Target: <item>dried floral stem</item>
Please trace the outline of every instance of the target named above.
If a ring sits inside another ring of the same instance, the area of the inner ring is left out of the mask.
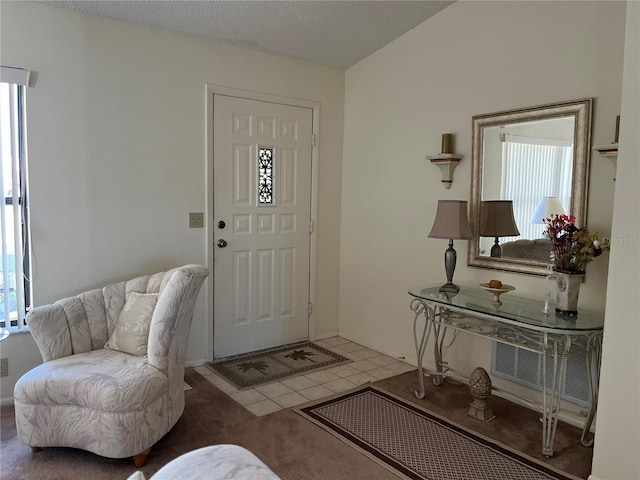
[[[543,220],[547,228],[544,233],[553,241],[554,249],[552,255],[553,269],[574,272],[583,272],[588,264],[610,247],[609,239],[605,238],[600,239],[597,233],[592,234],[585,228],[576,228],[575,223],[575,217],[570,215],[555,215]]]

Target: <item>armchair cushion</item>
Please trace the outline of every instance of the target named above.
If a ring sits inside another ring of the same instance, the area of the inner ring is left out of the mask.
[[[116,321],[113,333],[104,347],[138,356],[146,356],[149,332],[153,312],[158,298],[158,294],[144,294],[136,292],[130,292],[124,305]]]
[[[15,400],[24,405],[45,405],[74,406],[79,407],[86,412],[90,410],[112,413],[142,411],[157,400],[168,388],[168,377],[156,368],[149,365],[145,358],[106,349],[102,349],[60,358],[40,365],[30,371],[19,380],[21,388],[15,390]],[[74,419],[68,418],[70,422]]]

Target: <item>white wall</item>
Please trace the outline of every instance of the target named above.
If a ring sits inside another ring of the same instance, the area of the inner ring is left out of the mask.
[[[638,161],[640,154],[640,58],[638,47],[640,43],[640,3],[631,0],[627,5],[625,53],[619,151],[617,162],[617,175],[612,234],[613,250],[611,254],[605,323],[598,417],[596,423],[597,431],[591,479],[624,480],[640,478],[640,358],[640,313],[640,195],[638,191],[640,172]]]
[[[35,304],[40,305],[110,282],[187,263],[207,264],[206,229],[188,229],[188,212],[207,211],[206,198],[205,87],[207,83],[320,102],[318,216],[316,220],[318,257],[315,334],[337,332],[339,218],[344,96],[344,71],[338,70],[203,40],[28,2],[1,2],[1,64],[30,69],[37,74],[35,87],[28,90],[27,107]],[[10,398],[16,378],[40,360],[33,343],[18,339],[18,334],[2,342],[3,356],[8,356],[11,376],[2,379],[2,398]],[[210,343],[205,284],[197,306],[188,347],[188,362],[206,359]],[[16,360],[17,341],[29,351]]]
[[[613,141],[616,115],[620,113],[624,36],[625,3],[617,2],[456,2],[425,22],[346,71],[345,128],[342,209],[340,280],[340,334],[391,355],[404,355],[415,363],[408,288],[416,285],[445,283],[443,259],[446,241],[426,238],[435,217],[437,199],[470,199],[472,119],[474,115],[589,97],[594,97],[593,144],[605,144]],[[614,185],[614,163],[595,154],[591,162],[588,227],[607,236],[611,233]],[[467,242],[456,241],[458,260],[454,280],[463,285],[476,285],[495,277],[518,288],[514,294],[543,300],[547,291],[555,288],[552,281],[539,277],[466,267]],[[488,340],[462,335],[447,355],[467,375],[478,365],[490,370],[491,346]],[[606,255],[590,265],[580,296],[579,309],[604,311],[608,261]],[[454,133],[454,152],[465,155],[454,173],[452,189],[446,191],[441,185],[440,170],[424,158],[440,152],[441,133]]]

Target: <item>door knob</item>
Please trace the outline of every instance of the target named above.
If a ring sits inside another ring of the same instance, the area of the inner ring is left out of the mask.
[[[222,239],[220,239],[217,241],[217,245],[219,248],[223,248],[227,246],[227,244],[226,240]]]

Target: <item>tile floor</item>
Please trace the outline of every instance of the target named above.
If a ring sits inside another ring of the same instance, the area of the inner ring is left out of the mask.
[[[373,382],[415,369],[412,365],[368,348],[340,337],[333,337],[314,342],[319,345],[352,360],[353,362],[288,378],[246,390],[239,390],[205,366],[194,367],[196,371],[217,387],[258,417],[283,409],[326,397],[351,389],[368,382]]]

